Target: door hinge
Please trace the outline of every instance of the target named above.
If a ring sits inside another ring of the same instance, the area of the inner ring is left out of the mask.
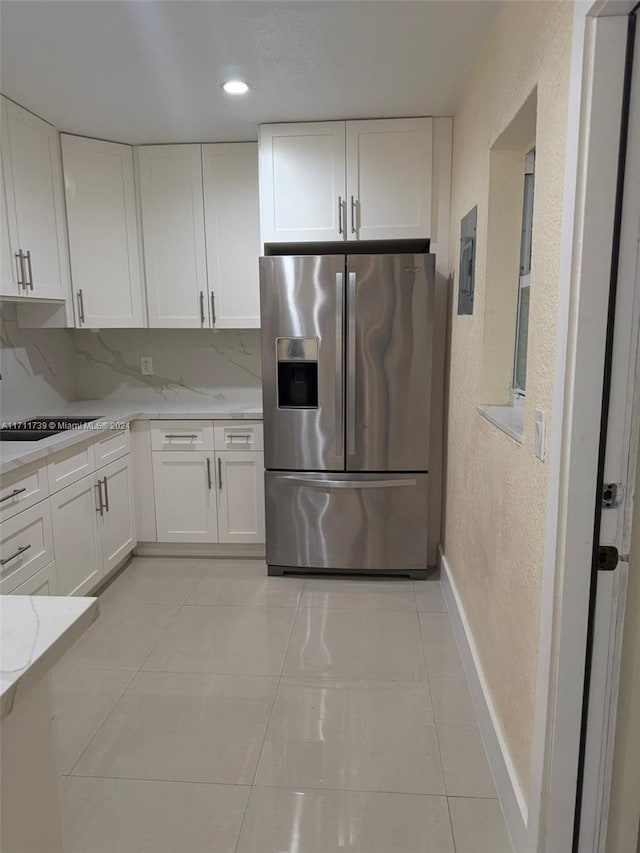
[[[617,508],[622,504],[624,496],[624,483],[606,483],[603,485],[602,498],[602,508],[606,509],[611,508]]]
[[[612,571],[617,568],[619,557],[618,549],[614,546],[604,546],[600,545],[598,550],[597,563],[597,569],[604,571]]]

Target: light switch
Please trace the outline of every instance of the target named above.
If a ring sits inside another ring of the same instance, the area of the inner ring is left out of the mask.
[[[152,357],[148,356],[143,356],[140,358],[141,370],[142,375],[153,375],[153,362]]]
[[[544,461],[545,451],[545,418],[544,411],[536,409],[534,413],[534,451],[537,457]]]

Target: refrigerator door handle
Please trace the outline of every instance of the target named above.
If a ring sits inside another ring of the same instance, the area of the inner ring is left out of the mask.
[[[302,476],[290,475],[280,475],[280,479],[286,480],[297,484],[320,489],[362,489],[385,488],[414,487],[417,483],[416,479],[411,478],[393,479],[367,480],[342,480],[320,479],[313,479]]]
[[[343,401],[344,397],[343,376],[343,301],[343,272],[338,272],[335,277],[336,291],[336,329],[335,346],[336,350],[335,357],[335,419],[336,455],[340,457],[343,453],[344,421]]]
[[[347,373],[348,395],[347,411],[348,429],[348,456],[355,456],[356,428],[355,418],[356,414],[356,319],[355,312],[356,290],[356,272],[348,272],[348,340]]]

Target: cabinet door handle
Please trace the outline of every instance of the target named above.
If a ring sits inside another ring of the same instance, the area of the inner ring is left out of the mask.
[[[216,321],[215,300],[215,294],[213,291],[211,294],[211,301],[212,321],[212,325],[215,326]]]
[[[24,487],[15,489],[10,493],[0,498],[0,503],[8,500],[26,491],[27,491],[27,487]]]
[[[77,293],[78,311],[78,318],[80,323],[84,323],[85,321],[84,305],[83,300],[83,293],[82,289],[78,289]]]
[[[218,486],[221,491],[222,488],[222,461],[221,457],[218,457]]]
[[[99,512],[102,517],[104,514],[104,506],[102,501],[102,497],[101,480],[99,479],[95,485],[95,488],[97,491],[98,500],[97,501],[96,512]]]
[[[17,281],[18,287],[22,287],[23,289],[27,289],[25,267],[24,262],[24,258],[23,254],[21,250],[20,250],[14,254],[17,261],[17,271],[18,279]]]
[[[32,292],[34,288],[31,256],[30,250],[27,250],[26,255],[27,266],[28,274],[28,285]]]
[[[109,500],[107,480],[106,474],[103,479],[104,488],[105,504],[105,509],[107,513],[110,511]]]
[[[343,201],[341,195],[338,198],[338,203],[339,225],[339,233],[342,234],[344,233],[343,218]]]
[[[357,209],[359,202],[356,201],[353,195],[351,197],[351,231],[353,234],[357,234]]]
[[[212,488],[212,477],[211,464],[211,460],[208,456],[206,460],[207,464],[207,475],[208,489],[211,490]]]
[[[18,549],[10,556],[0,560],[0,566],[3,566],[31,548],[30,544],[18,547]]]
[[[236,439],[241,439],[248,442],[251,437],[251,433],[231,433],[227,435],[227,442],[232,443]]]
[[[200,314],[201,324],[203,327],[205,323],[204,302],[204,292],[200,291],[199,299],[200,307]]]

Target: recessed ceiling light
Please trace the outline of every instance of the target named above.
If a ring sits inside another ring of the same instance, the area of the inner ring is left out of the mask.
[[[234,95],[238,95],[245,94],[249,90],[249,86],[246,82],[238,80],[232,80],[224,83],[222,87],[226,93]]]

